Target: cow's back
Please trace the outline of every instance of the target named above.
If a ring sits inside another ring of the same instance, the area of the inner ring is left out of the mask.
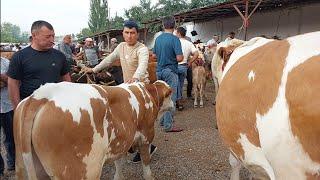
[[[308,177],[320,178],[315,174],[320,172],[320,141],[316,138],[320,136],[319,81],[320,73],[319,74],[320,62],[320,47],[316,45],[316,39],[320,39],[320,32],[293,37],[282,41],[273,41],[266,44],[255,49],[238,59],[226,73],[221,83],[217,99],[217,118],[220,134],[224,141],[231,149],[234,154],[253,170],[256,169],[262,174],[268,174],[271,179],[304,179]],[[300,161],[291,161],[297,157]]]

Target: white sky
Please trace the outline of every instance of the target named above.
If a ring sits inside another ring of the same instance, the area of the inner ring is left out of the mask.
[[[5,22],[9,22],[16,25],[20,27],[22,31],[30,32],[31,25],[33,21],[40,20],[45,20],[52,24],[55,30],[56,35],[62,35],[74,33],[75,34],[79,33],[82,28],[87,27],[88,19],[89,16],[90,0],[1,0],[1,23]],[[124,15],[124,9],[128,9],[133,6],[139,4],[139,0],[109,0],[109,5],[111,17],[115,17],[116,11],[118,15]]]

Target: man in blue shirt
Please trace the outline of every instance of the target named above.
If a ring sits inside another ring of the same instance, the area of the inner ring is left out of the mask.
[[[173,35],[173,33],[175,26],[175,21],[174,17],[165,17],[162,22],[164,28],[164,32],[156,38],[154,47],[153,52],[157,59],[157,78],[164,81],[171,87],[173,91],[172,96],[172,102],[176,103],[178,89],[179,85],[178,76],[178,62],[181,62],[183,59],[183,55],[181,45],[179,38]],[[173,112],[166,112],[160,120],[160,124],[163,125],[165,132],[179,132],[183,129],[178,128],[173,125]]]

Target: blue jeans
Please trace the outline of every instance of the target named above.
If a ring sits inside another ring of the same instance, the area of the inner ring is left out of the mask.
[[[4,134],[4,145],[6,149],[7,153],[7,163],[8,169],[14,169],[15,167],[15,147],[13,133],[13,111],[10,111],[6,113],[0,113],[0,129],[3,130]],[[3,172],[4,168],[4,164],[2,156],[0,156],[0,173]]]
[[[157,72],[157,78],[164,81],[170,86],[172,90],[172,94],[171,98],[174,104],[174,108],[175,107],[177,96],[178,80],[178,75],[170,69],[168,67],[167,69],[163,69],[161,72]],[[171,111],[168,111],[164,113],[160,120],[160,125],[163,125],[165,131],[171,130],[171,129],[173,126],[173,118],[174,112],[175,110]]]
[[[182,96],[183,92],[183,89],[184,81],[187,75],[188,66],[186,65],[178,65],[178,74],[179,82],[178,91],[177,100],[178,100],[182,99],[183,95]]]

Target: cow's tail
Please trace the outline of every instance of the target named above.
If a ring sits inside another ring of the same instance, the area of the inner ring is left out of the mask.
[[[47,101],[42,100],[36,100],[30,97],[29,98],[20,103],[17,108],[14,118],[15,126],[14,125],[15,132],[17,160],[17,179],[25,179],[34,180],[38,179],[37,176],[34,160],[38,159],[33,149],[32,142],[32,130],[35,118],[45,102]]]

